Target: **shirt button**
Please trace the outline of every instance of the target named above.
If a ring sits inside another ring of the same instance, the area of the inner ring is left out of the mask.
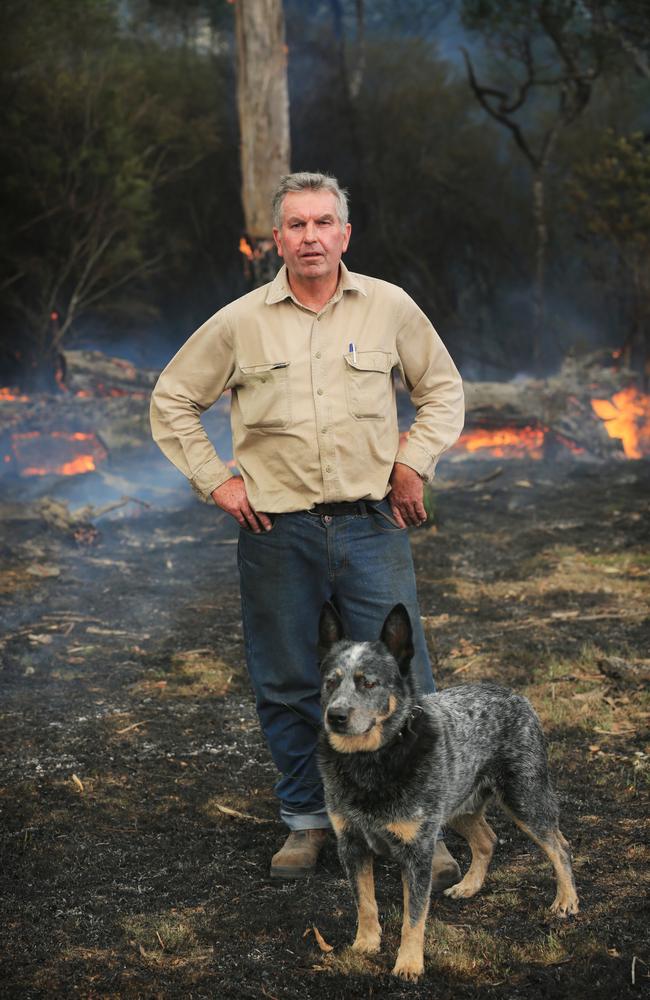
[[[327,433],[328,428],[327,427],[323,427],[320,432],[324,434]]]
[[[320,359],[321,357],[321,353],[319,350],[317,353],[316,351],[315,357],[316,359]]]
[[[320,396],[324,395],[323,394],[323,390],[324,389],[320,388],[317,390],[317,394]]]
[[[332,466],[328,465],[325,467],[325,471],[329,473],[330,471],[331,473],[331,467]]]

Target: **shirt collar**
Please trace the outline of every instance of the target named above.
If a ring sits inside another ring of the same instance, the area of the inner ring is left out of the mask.
[[[265,301],[269,306],[290,298],[298,305],[300,304],[293,294],[289,285],[286,266],[283,264],[278,273],[269,286]],[[339,282],[336,290],[330,302],[337,302],[342,296],[344,292],[351,291],[360,292],[363,296],[368,294],[358,281],[356,275],[350,272],[341,260]]]

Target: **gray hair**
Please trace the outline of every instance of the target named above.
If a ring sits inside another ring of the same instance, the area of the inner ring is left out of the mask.
[[[283,176],[272,200],[272,218],[274,228],[280,229],[282,224],[282,211],[284,199],[288,193],[309,190],[317,191],[322,190],[330,192],[335,195],[337,215],[342,229],[344,229],[348,221],[348,193],[346,189],[340,187],[336,177],[323,173],[297,172]]]

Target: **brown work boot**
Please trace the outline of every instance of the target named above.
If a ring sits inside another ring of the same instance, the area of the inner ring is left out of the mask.
[[[440,892],[449,887],[459,882],[461,878],[460,867],[448,850],[443,840],[438,840],[436,843],[432,865],[432,892]]]
[[[302,877],[314,872],[319,853],[329,834],[329,829],[292,830],[281,849],[272,857],[270,873],[271,877],[290,879]]]

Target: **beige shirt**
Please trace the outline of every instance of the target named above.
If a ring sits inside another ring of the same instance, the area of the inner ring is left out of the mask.
[[[287,512],[311,508],[315,503],[383,498],[389,490],[389,479],[395,460],[411,467],[426,480],[432,477],[439,455],[457,440],[464,422],[462,381],[445,347],[427,317],[401,288],[383,281],[351,272],[342,264],[337,292],[318,313],[300,304],[290,290],[284,265],[274,280],[219,310],[191,336],[163,371],[152,394],[151,421],[153,437],[167,457],[187,476],[196,492],[209,503],[211,492],[232,476],[205,433],[200,417],[227,389],[231,389],[231,421],[234,456],[253,508],[263,512]],[[393,372],[401,374],[417,412],[407,441],[400,446]]]

